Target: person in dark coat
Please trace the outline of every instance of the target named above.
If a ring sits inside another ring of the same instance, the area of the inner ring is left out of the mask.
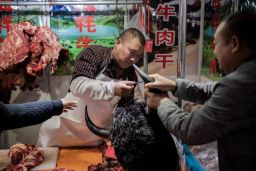
[[[58,100],[46,101],[30,102],[19,104],[5,104],[1,102],[0,103],[0,131],[18,128],[39,124],[51,118],[52,116],[59,115],[63,112],[67,111],[68,110],[72,110],[75,106],[76,108],[76,102],[74,101],[69,101],[64,99],[60,99]]]
[[[256,52],[255,48],[256,42],[256,15],[255,11],[242,11],[229,15],[218,27],[214,36],[214,41],[215,47],[214,52],[217,58],[221,68],[226,75],[218,83],[195,83],[185,79],[169,80],[157,74],[149,76],[154,78],[156,82],[146,84],[145,88],[159,88],[162,90],[171,91],[177,97],[187,100],[199,103],[204,104],[201,108],[197,109],[190,113],[186,112],[177,106],[174,102],[169,99],[167,94],[162,95],[151,93],[146,90],[147,101],[149,106],[158,110],[158,115],[166,128],[168,130],[177,137],[184,143],[192,145],[204,144],[213,141],[217,140],[218,145],[219,171],[242,171],[240,170],[252,171],[256,171],[256,150],[255,146],[256,142],[256,107]]]

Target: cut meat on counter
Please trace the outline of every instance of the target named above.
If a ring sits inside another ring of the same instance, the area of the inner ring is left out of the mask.
[[[34,146],[32,145],[20,144],[16,144],[11,147],[9,152],[9,156],[11,159],[11,164],[0,170],[3,171],[25,171],[30,169],[42,163],[44,159],[44,158],[43,154]]]

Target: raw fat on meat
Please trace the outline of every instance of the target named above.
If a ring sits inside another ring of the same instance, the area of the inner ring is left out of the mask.
[[[9,156],[11,159],[11,164],[2,169],[1,171],[25,171],[30,169],[42,163],[44,159],[44,157],[40,151],[34,146],[32,145],[20,144],[16,144],[11,147],[9,152]]]
[[[31,75],[36,75],[37,72],[43,70],[50,62],[51,64],[51,72],[53,73],[56,69],[58,57],[59,57],[59,53],[62,48],[57,39],[57,37],[48,27],[44,26],[37,30],[37,31],[32,39],[32,42],[30,46],[30,49],[32,53],[30,60],[26,68],[27,69],[27,73]]]
[[[23,61],[28,57],[29,49],[29,42],[27,38],[25,36],[22,31],[18,30],[14,30],[16,31],[9,31],[7,36],[2,45],[0,48],[0,71],[2,71],[13,67],[14,65]]]
[[[4,40],[2,45],[0,48],[0,71],[8,69],[13,67],[13,65],[17,64],[25,60],[28,56],[29,50],[30,52],[29,45],[29,35],[32,36],[37,28],[36,26],[32,26],[29,22],[23,22],[19,24],[10,24],[10,30],[7,35],[6,39]]]
[[[30,75],[36,76],[40,74],[45,67],[49,64],[51,65],[51,74],[56,70],[57,62],[59,55],[60,50],[63,48],[59,42],[58,42],[56,34],[50,30],[50,28],[46,26],[33,26],[28,22],[22,22],[18,24],[10,24],[10,30],[7,35],[0,49],[0,71],[12,70],[18,64],[26,60],[27,64],[26,65],[27,73]]]

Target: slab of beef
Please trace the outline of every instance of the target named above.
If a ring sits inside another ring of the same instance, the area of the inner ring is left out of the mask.
[[[31,40],[30,48],[31,52],[31,57],[26,68],[27,69],[27,73],[31,75],[37,75],[37,72],[42,71],[49,64],[51,64],[51,71],[52,73],[56,70],[57,62],[59,55],[60,51],[62,47],[58,41],[56,34],[50,30],[51,29],[45,26],[44,26],[39,28],[38,28],[35,33]]]
[[[63,48],[59,42],[58,42],[56,34],[52,32],[50,28],[46,26],[34,26],[27,22],[22,22],[18,24],[10,24],[10,30],[7,35],[3,42],[2,46],[0,48],[0,71],[12,70],[18,64],[24,61],[26,62],[26,67],[28,75],[38,76],[47,65],[51,65],[52,73],[56,70],[56,65],[59,55],[61,49]]]
[[[3,171],[26,171],[42,163],[44,159],[44,157],[42,153],[34,146],[32,145],[20,144],[16,144],[11,147],[9,152],[9,156],[11,159],[11,164],[0,170]]]
[[[30,49],[29,48],[29,41],[21,30],[16,30],[12,31],[9,31],[7,36],[2,45],[0,48],[0,71],[8,70],[12,68],[17,64],[23,61],[27,58],[28,58]]]
[[[42,76],[44,70],[47,66],[51,66],[51,74],[57,69],[57,61],[59,66],[62,65],[59,63],[65,63],[69,57],[69,52],[66,48],[65,50],[58,41],[56,34],[52,32],[50,28],[46,26],[34,26],[27,22],[23,22],[16,24],[10,24],[10,30],[7,35],[0,47],[0,74],[4,74],[13,73],[17,74],[21,73],[24,75],[25,79],[24,85],[19,86],[23,91],[27,89],[31,90],[39,86],[35,82],[35,78],[38,76]],[[0,85],[0,101],[8,103],[10,99],[13,87],[10,88],[5,86]],[[0,83],[1,85],[2,80],[0,78]]]

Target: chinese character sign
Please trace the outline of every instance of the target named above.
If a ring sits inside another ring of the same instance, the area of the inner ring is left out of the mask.
[[[147,52],[152,52],[153,46],[153,41],[151,40],[147,40],[146,42],[144,51]]]
[[[83,38],[84,37],[79,37],[77,43],[76,47],[79,48],[84,48],[88,47],[90,42],[94,42],[94,40],[88,38],[90,37],[86,36]]]
[[[162,4],[159,4],[156,10],[157,15],[159,16],[163,16],[163,20],[165,21],[169,21],[169,17],[172,16],[176,16],[175,7],[171,6],[170,6],[166,3]]]
[[[12,9],[12,6],[0,6],[0,46],[3,42],[7,32],[11,30],[10,24],[25,21],[27,21],[36,25],[46,25],[50,24],[50,28],[57,36],[59,41],[64,48],[68,49],[70,54],[70,58],[64,62],[70,65],[69,71],[70,69],[72,73],[74,60],[81,51],[91,45],[101,45],[107,47],[113,47],[115,43],[116,37],[124,28],[124,14],[118,15],[115,13],[116,7],[115,5],[54,5],[46,9],[45,11],[44,6],[38,6],[35,8],[30,6],[26,7]],[[61,66],[59,71],[54,74],[68,74],[62,66]],[[15,13],[18,11],[12,11],[18,9],[19,9],[19,14]],[[45,21],[47,17],[47,24]],[[45,13],[41,13],[42,10]]]
[[[95,22],[95,17],[90,15],[88,16],[82,16],[78,17],[75,19],[76,27],[80,29],[79,30],[81,33],[83,30],[83,28],[87,28],[87,32],[89,33],[93,33],[96,32],[96,26],[94,22]],[[90,42],[94,42],[94,40],[93,39],[89,39],[89,36],[87,35],[86,34],[84,38],[80,36],[78,39],[76,47],[79,48],[84,48],[88,47]],[[95,9],[94,5],[89,5],[86,7],[84,7],[84,10],[86,10],[90,12],[92,12],[96,11],[96,7]]]
[[[95,20],[94,21],[94,16],[82,16],[78,17],[75,19],[76,27],[78,27],[80,32],[84,31],[83,30],[83,28],[87,28],[87,31],[90,32],[96,32],[96,28],[95,27],[96,25],[94,24]]]
[[[92,45],[101,45],[107,47],[113,47],[115,43],[116,37],[120,32],[123,28],[124,16],[119,16],[112,12],[111,11],[116,8],[112,5],[113,6],[101,5],[81,5],[79,6],[71,5],[66,8],[66,6],[59,7],[53,8],[53,15],[50,16],[50,21],[51,27],[58,37],[59,42],[61,43],[63,47],[69,50],[70,55],[70,59],[65,63],[68,63],[70,67],[67,69],[72,72],[74,65],[74,61],[78,55],[83,49],[88,47]],[[59,70],[60,71],[55,73],[59,75],[68,74],[64,66],[61,66]],[[103,8],[107,11],[104,15],[101,13]],[[59,11],[60,7],[63,10],[67,10],[67,12]],[[116,22],[118,17],[119,17],[121,22]]]
[[[168,47],[164,49],[164,50],[168,51],[170,48],[167,48],[169,47],[173,46],[175,43],[175,31],[170,29],[166,27],[163,28],[155,31],[155,35],[154,40],[155,46],[165,46]],[[176,15],[175,7],[170,5],[167,4],[169,3],[165,3],[163,4],[158,4],[157,8],[156,9],[156,13],[158,17],[163,17],[163,21],[169,23],[171,17],[176,17],[177,13]],[[167,64],[173,64],[175,61],[173,55],[168,52],[167,52],[162,51],[156,54],[155,53],[155,58],[154,62],[157,63],[162,63],[162,67],[164,70],[167,66]]]
[[[175,61],[172,54],[156,54],[155,56],[155,60],[153,60],[157,63],[162,63],[162,68],[166,68],[166,64],[173,64]]]
[[[175,42],[174,43],[175,39],[175,32],[173,31],[169,31],[169,30],[165,28],[166,29],[161,30],[163,31],[158,31],[156,32],[155,45],[158,46],[161,44],[165,43],[167,47],[168,46],[173,46]]]

